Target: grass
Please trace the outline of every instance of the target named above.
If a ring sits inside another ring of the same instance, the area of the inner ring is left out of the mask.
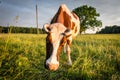
[[[62,52],[60,56],[60,66],[58,70],[56,71],[49,71],[44,68],[45,52],[45,39],[46,35],[41,35],[43,34],[38,35],[34,34],[0,34],[0,80],[120,80],[120,34],[110,34],[98,35],[100,34],[94,35],[80,35],[75,38],[72,43],[71,50],[71,55],[73,63],[73,65],[72,66],[68,66],[67,63],[67,56],[62,50]]]

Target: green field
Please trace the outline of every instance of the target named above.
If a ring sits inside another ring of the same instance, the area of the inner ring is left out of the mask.
[[[45,39],[46,35],[44,34],[45,35],[39,34],[41,35],[31,34],[0,34],[0,80],[120,80],[120,34],[116,34],[90,35],[80,35],[75,38],[72,43],[71,50],[71,55],[73,63],[73,65],[71,66],[67,65],[67,55],[62,51],[61,55],[60,56],[60,66],[58,70],[56,71],[49,71],[44,68],[45,52]]]

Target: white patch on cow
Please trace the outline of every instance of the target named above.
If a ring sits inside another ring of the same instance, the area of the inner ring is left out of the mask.
[[[55,43],[53,45],[53,50],[52,54],[48,60],[47,59],[46,64],[58,64],[59,66],[59,62],[57,60],[57,50],[59,46],[59,42]]]
[[[59,64],[59,62],[57,60],[57,52],[59,45],[59,41],[55,42],[53,42],[53,50],[52,54],[48,60],[47,59],[46,64]],[[53,38],[52,37],[52,39],[53,39]]]
[[[55,28],[52,28],[51,33],[52,40],[53,46],[53,50],[52,54],[48,60],[47,59],[46,64],[58,64],[59,66],[59,62],[57,60],[57,51],[59,47],[59,44],[63,36],[64,35],[60,35],[61,31],[60,29],[57,29],[60,24],[61,28],[63,25],[59,23],[55,23],[57,24],[53,24],[50,26]],[[62,26],[61,27],[61,25],[62,25]],[[63,29],[64,29],[64,28],[63,27]]]

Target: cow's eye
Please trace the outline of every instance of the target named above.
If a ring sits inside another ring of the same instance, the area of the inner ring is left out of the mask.
[[[65,33],[61,33],[61,35],[65,36]]]

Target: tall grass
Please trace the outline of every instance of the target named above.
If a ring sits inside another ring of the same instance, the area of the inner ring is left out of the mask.
[[[120,79],[120,72],[119,74],[120,68],[120,39],[119,41],[120,36],[118,35],[84,35],[82,36],[77,37],[77,39],[72,43],[76,44],[73,48],[73,50],[75,50],[77,46],[79,48],[77,48],[79,52],[77,55],[79,55],[75,61],[73,65],[74,65],[70,72],[74,72],[72,71],[78,72],[77,75],[81,75],[76,77],[78,77],[86,80],[91,79],[96,79],[94,80],[98,79],[103,80]],[[74,70],[75,68],[76,70],[76,71]]]
[[[56,71],[49,71],[44,68],[45,52],[45,39],[46,35],[44,35],[38,34],[40,35],[32,34],[0,34],[0,80],[54,80],[92,80],[120,80],[120,34],[114,34],[108,35],[110,34],[100,35],[80,35],[75,38],[72,43],[71,50],[71,55],[73,63],[73,65],[71,66],[67,65],[67,55],[62,51],[61,55],[60,56],[60,66],[58,70]]]

